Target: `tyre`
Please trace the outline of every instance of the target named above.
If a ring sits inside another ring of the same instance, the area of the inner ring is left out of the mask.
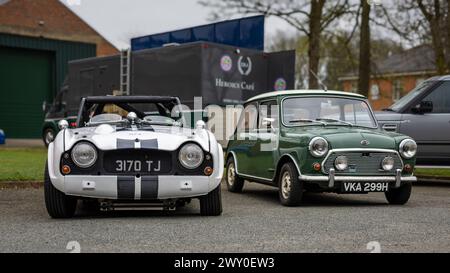
[[[302,200],[304,188],[303,186],[303,182],[298,179],[299,175],[297,169],[293,163],[289,162],[290,163],[285,163],[282,167],[280,171],[278,184],[279,188],[279,198],[282,205],[287,206],[296,206],[300,204]]]
[[[236,172],[236,167],[235,162],[233,157],[229,157],[227,161],[226,168],[226,176],[225,178],[228,191],[237,193],[242,191],[244,184],[244,179],[238,176]]]
[[[398,205],[403,205],[407,203],[411,195],[412,188],[412,184],[411,183],[407,183],[398,188],[393,188],[386,192],[385,193],[386,198],[389,203],[389,204]]]
[[[96,199],[86,199],[81,201],[81,211],[89,215],[95,215],[99,213],[100,211],[100,204],[98,200]]]
[[[205,196],[200,197],[200,212],[202,216],[216,216],[221,215],[222,211],[221,190],[221,186],[219,183],[218,187]]]
[[[44,130],[43,136],[43,140],[46,147],[48,147],[51,142],[53,142],[53,141],[55,137],[55,132],[52,128],[48,128]]]
[[[55,188],[52,183],[49,176],[48,167],[48,163],[46,163],[45,172],[44,188],[45,202],[46,207],[49,215],[53,218],[70,218],[74,215],[76,208],[77,203],[77,199],[73,197],[66,195]]]

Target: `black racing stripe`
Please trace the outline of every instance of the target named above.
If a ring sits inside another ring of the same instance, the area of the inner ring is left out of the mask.
[[[117,149],[131,149],[135,148],[135,140],[119,139],[117,139]]]
[[[134,199],[135,197],[135,177],[133,176],[119,176],[117,179],[117,187],[118,199]]]
[[[158,177],[156,176],[143,176],[141,180],[141,199],[157,199],[158,195]]]
[[[158,149],[158,140],[156,139],[151,139],[149,140],[141,140],[141,148],[144,149]]]

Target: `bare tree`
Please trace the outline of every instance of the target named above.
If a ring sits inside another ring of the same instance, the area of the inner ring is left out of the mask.
[[[418,41],[422,43],[431,43],[435,54],[435,60],[437,72],[441,74],[447,73],[450,67],[450,21],[449,17],[450,11],[448,0],[404,0],[388,7],[383,7],[383,12],[388,24],[383,24],[379,21],[376,23],[392,30],[403,38],[414,44]]]
[[[262,14],[268,16],[274,16],[282,19],[308,37],[308,49],[309,75],[308,80],[310,89],[315,89],[319,87],[318,80],[312,75],[318,74],[320,57],[321,39],[321,33],[337,19],[350,11],[350,5],[349,0],[335,0],[331,1],[321,0],[300,0],[296,1],[288,0],[226,0],[228,1],[218,0],[210,1],[204,0],[200,0],[199,3],[213,8],[213,19],[223,18],[235,14]]]
[[[370,85],[371,67],[371,45],[370,24],[369,26],[370,18],[370,13],[371,7],[367,0],[361,0],[362,13],[361,16],[360,40],[359,75],[358,86],[359,92],[360,92],[367,97]]]
[[[430,1],[425,2],[422,0],[417,0],[417,4],[419,8],[429,25],[429,29],[431,34],[433,47],[435,52],[436,64],[437,70],[439,74],[444,74],[448,70],[448,66],[446,61],[445,46],[445,40],[441,39],[447,37],[440,32],[443,30],[444,14],[442,13],[441,0],[434,0],[432,4]]]

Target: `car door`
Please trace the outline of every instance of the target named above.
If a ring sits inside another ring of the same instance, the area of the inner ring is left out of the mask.
[[[410,108],[402,117],[402,122],[400,125],[400,132],[409,136],[416,140],[418,144],[418,160],[450,160],[450,81],[444,81],[424,97],[420,100],[416,102],[416,106],[422,102],[431,102],[433,107],[431,112],[427,113],[415,113]]]
[[[258,119],[257,137],[253,159],[254,164],[258,167],[251,169],[251,175],[267,180],[272,180],[274,175],[276,162],[274,162],[278,148],[279,119],[278,114],[278,105],[276,100],[268,100],[260,103],[258,109],[259,114]]]
[[[233,147],[231,147],[236,157],[237,163],[237,169],[240,174],[247,175],[252,172],[250,171],[257,167],[254,162],[253,159],[256,153],[254,152],[257,150],[255,146],[257,142],[257,120],[258,114],[257,107],[257,103],[252,103],[247,105],[246,105],[242,113],[236,130],[235,139],[232,143]]]

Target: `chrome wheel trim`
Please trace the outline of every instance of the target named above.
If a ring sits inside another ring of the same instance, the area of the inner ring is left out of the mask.
[[[49,143],[53,142],[54,138],[54,134],[52,130],[48,130],[47,132],[46,130],[45,139],[46,144],[51,144]]]
[[[233,186],[235,182],[236,173],[235,170],[234,163],[230,163],[228,166],[227,171],[227,182],[229,186]]]
[[[291,186],[292,182],[290,173],[287,171],[283,173],[282,177],[281,186],[281,190],[282,196],[284,199],[288,199],[291,191]]]

